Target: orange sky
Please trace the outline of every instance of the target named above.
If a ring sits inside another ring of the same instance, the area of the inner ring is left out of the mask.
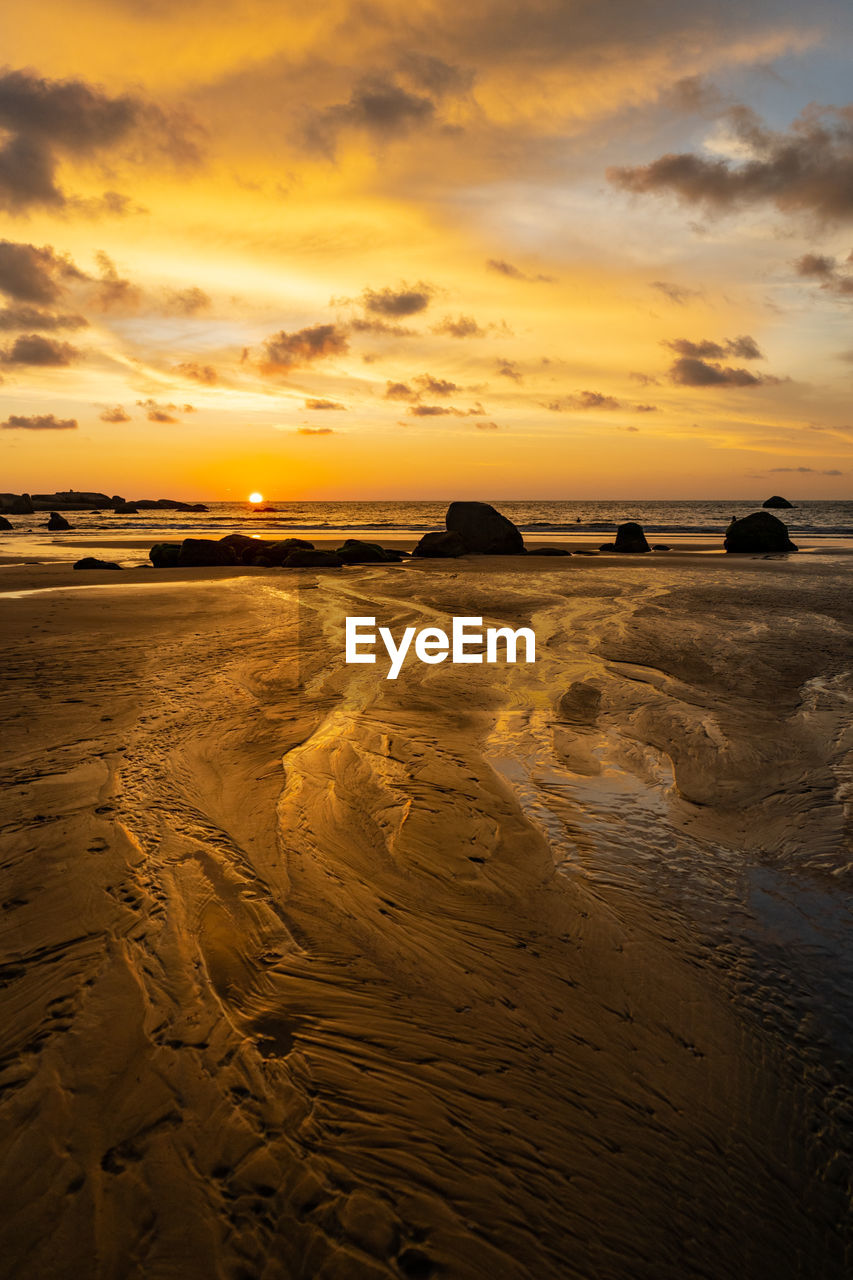
[[[853,112],[843,98],[851,41],[847,6],[822,0],[795,20],[785,0],[698,3],[558,0],[306,5],[257,0],[228,8],[205,0],[44,0],[28,5],[11,0],[0,92],[0,392],[5,491],[95,488],[132,497],[241,498],[254,488],[271,498],[725,496],[849,497],[853,455],[850,223],[853,218]]]

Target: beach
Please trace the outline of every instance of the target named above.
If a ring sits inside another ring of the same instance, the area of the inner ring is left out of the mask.
[[[482,557],[318,571],[203,569],[76,574],[65,563],[0,568],[6,649],[2,992],[2,1274],[19,1277],[528,1277],[843,1276],[849,1273],[852,969],[846,944],[850,912],[850,560],[819,551],[797,557]],[[367,614],[392,627],[443,625],[459,613],[537,631],[537,663],[495,667],[407,664],[393,682],[382,667],[343,663],[343,618]]]

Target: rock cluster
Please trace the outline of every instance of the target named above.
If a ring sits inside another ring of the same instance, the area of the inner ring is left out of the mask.
[[[245,565],[260,567],[302,568],[339,568],[347,564],[399,563],[406,553],[385,549],[377,544],[350,538],[336,550],[315,549],[311,542],[297,538],[271,541],[240,534],[230,534],[218,540],[187,538],[180,542],[156,543],[148,554],[154,568],[226,566]]]

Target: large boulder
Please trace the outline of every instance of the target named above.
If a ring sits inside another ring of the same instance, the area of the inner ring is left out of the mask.
[[[334,551],[301,549],[295,549],[284,562],[284,568],[340,568],[342,563]]]
[[[740,519],[733,519],[727,530],[724,543],[726,552],[743,553],[780,553],[795,552],[798,548],[789,538],[787,526],[780,520],[766,511],[758,511]]]
[[[489,504],[481,502],[456,501],[450,504],[445,519],[447,531],[458,533],[463,540],[466,551],[484,554],[521,554],[524,549],[523,535],[514,524]]]
[[[782,496],[778,495],[774,495],[763,502],[762,507],[766,509],[768,508],[779,509],[793,509],[793,504]]]
[[[635,522],[626,522],[618,526],[615,544],[615,551],[619,553],[647,553],[651,550],[641,525]]]
[[[115,503],[113,507],[113,512],[116,514],[138,514],[138,506],[134,503],[121,501]]]
[[[0,516],[0,530],[4,531],[8,531],[14,528],[13,524],[9,520],[4,517]]]
[[[252,563],[254,559],[264,551],[268,544],[259,538],[237,533],[232,533],[219,539],[219,545],[228,548],[233,551],[238,561],[244,563]]]
[[[8,514],[34,514],[34,509],[33,502],[29,494],[23,494],[21,495],[6,493],[0,494],[0,510]]]
[[[219,540],[187,538],[183,540],[177,562],[179,567],[195,567],[232,566],[239,562],[233,547],[223,545]]]
[[[162,542],[153,545],[148,554],[154,569],[178,567],[181,550],[181,544],[174,542]]]
[[[68,521],[56,511],[51,511],[49,520],[46,527],[50,531],[62,531],[69,530],[71,527]]]
[[[286,563],[289,557],[297,551],[314,551],[314,546],[310,541],[293,537],[274,542],[263,544],[259,553],[268,560],[273,567],[280,567]]]
[[[121,566],[114,562],[108,562],[92,557],[84,557],[73,565],[73,570],[106,570],[121,571]]]
[[[460,533],[452,530],[442,532],[430,532],[424,535],[414,549],[413,556],[419,558],[455,558],[465,555],[468,548]]]

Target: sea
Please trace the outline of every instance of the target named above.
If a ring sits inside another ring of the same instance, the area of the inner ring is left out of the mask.
[[[146,510],[134,515],[116,515],[109,511],[63,512],[74,533],[137,535],[179,540],[185,537],[220,537],[238,530],[270,538],[312,534],[324,538],[363,536],[379,541],[383,536],[416,538],[428,530],[442,529],[449,500],[296,502],[268,500],[261,504],[210,502],[206,512]],[[560,541],[568,539],[612,535],[622,521],[639,521],[648,535],[722,538],[731,519],[760,509],[762,500],[726,499],[702,500],[515,500],[498,498],[490,500],[531,539]],[[792,538],[853,538],[853,501],[802,500],[795,503],[794,509],[775,512],[787,525]],[[32,516],[11,516],[15,530],[32,536],[43,533],[48,514],[40,511]]]

